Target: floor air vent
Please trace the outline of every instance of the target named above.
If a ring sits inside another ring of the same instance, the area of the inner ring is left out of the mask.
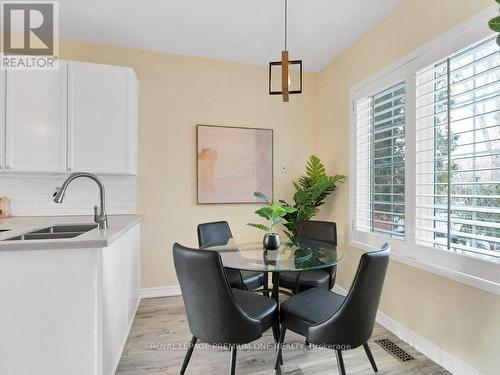
[[[389,353],[401,362],[405,362],[409,361],[414,360],[414,357],[399,347],[399,346],[389,339],[381,339],[379,340],[375,340],[375,342],[383,348]]]

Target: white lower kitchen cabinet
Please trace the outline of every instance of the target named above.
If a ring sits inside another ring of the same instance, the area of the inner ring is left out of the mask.
[[[23,375],[111,375],[115,372],[140,300],[139,261],[140,220],[119,227],[115,226],[102,233],[96,229],[81,236],[80,243],[84,245],[101,244],[96,247],[71,248],[79,244],[68,240],[69,248],[53,248],[50,243],[45,250],[39,241],[32,250],[17,250],[29,245],[8,241],[3,250],[0,239],[0,374]],[[100,247],[106,241],[111,242],[108,246]],[[119,219],[110,218],[111,223]]]

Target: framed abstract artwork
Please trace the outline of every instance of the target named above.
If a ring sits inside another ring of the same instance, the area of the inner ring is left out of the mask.
[[[273,193],[273,130],[269,129],[234,127],[225,126],[197,125],[197,204],[260,203],[259,199],[253,196],[255,191],[260,191],[272,199]]]

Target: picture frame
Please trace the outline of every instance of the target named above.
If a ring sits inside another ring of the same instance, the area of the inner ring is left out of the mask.
[[[260,199],[254,196],[254,191],[259,191],[273,199],[274,169],[273,142],[273,129],[246,127],[207,125],[198,124],[196,128],[197,159],[197,204],[201,205],[208,204],[254,204],[263,203]]]

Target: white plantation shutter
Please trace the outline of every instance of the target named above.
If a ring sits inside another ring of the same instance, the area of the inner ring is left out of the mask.
[[[405,83],[401,82],[389,88],[358,100],[356,104],[356,187],[354,227],[356,231],[372,233],[380,236],[404,239],[405,233],[405,126],[406,91]]]
[[[350,120],[351,140],[350,173],[350,245],[366,250],[377,248],[384,242],[389,242],[396,260],[500,295],[500,49],[484,18],[468,25],[460,33],[442,37],[377,73],[351,89],[352,110]]]
[[[416,91],[416,243],[424,246],[495,259],[500,258],[500,54],[494,36],[417,72]]]

